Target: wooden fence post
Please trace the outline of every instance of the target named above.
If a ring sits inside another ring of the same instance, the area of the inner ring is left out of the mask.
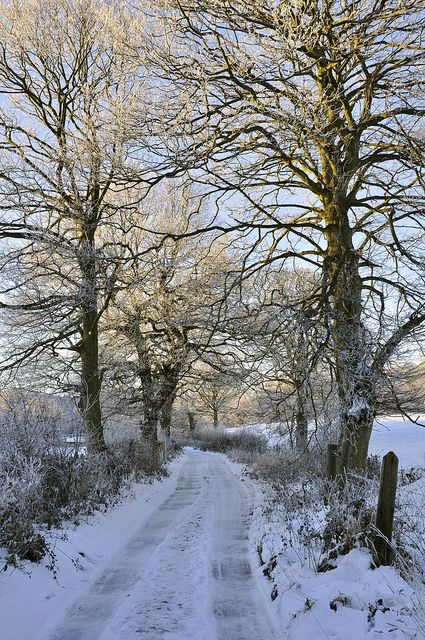
[[[335,479],[337,474],[338,446],[337,444],[328,444],[327,453],[327,478],[331,480]]]
[[[393,555],[391,545],[388,543],[391,542],[398,473],[398,457],[391,451],[384,456],[382,463],[379,495],[376,518],[376,528],[383,534],[383,538],[378,532],[375,538],[375,547],[379,563],[383,565],[387,565],[391,564]]]

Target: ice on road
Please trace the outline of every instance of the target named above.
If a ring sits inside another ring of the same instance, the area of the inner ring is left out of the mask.
[[[48,640],[158,640],[273,640],[278,637],[268,602],[258,581],[259,569],[249,544],[248,535],[254,503],[253,489],[250,485],[234,475],[225,456],[186,449],[184,464],[180,467],[177,485],[151,515],[150,519],[137,532],[112,558],[107,569],[98,578],[69,608],[61,622]]]

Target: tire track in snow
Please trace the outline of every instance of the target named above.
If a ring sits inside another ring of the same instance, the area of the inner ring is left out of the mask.
[[[153,513],[150,519],[112,559],[107,569],[70,608],[50,640],[195,640],[276,640],[267,606],[252,576],[248,535],[254,501],[252,491],[232,473],[224,456],[190,450],[185,453],[187,460],[180,470],[176,488]]]
[[[247,484],[234,477],[224,457],[215,463],[215,517],[214,528],[215,532],[213,548],[212,575],[215,581],[213,610],[217,625],[216,640],[271,640],[277,638],[263,596],[259,591],[253,576],[250,562],[249,531],[255,501],[253,493]]]

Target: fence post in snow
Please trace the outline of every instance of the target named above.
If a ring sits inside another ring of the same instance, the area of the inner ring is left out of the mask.
[[[392,549],[390,544],[392,536],[393,522],[397,484],[398,472],[398,457],[391,451],[385,455],[382,462],[380,487],[376,519],[376,527],[382,535],[382,537],[378,532],[375,539],[375,547],[378,560],[380,564],[385,565],[391,564],[393,554]]]

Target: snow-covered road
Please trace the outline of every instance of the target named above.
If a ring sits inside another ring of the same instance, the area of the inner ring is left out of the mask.
[[[152,513],[149,519],[111,559],[107,568],[96,580],[69,608],[48,640],[155,640],[161,638],[171,640],[274,640],[278,635],[261,583],[254,553],[250,547],[248,536],[254,501],[253,488],[234,474],[224,456],[186,449],[184,463],[180,466],[176,485]]]

